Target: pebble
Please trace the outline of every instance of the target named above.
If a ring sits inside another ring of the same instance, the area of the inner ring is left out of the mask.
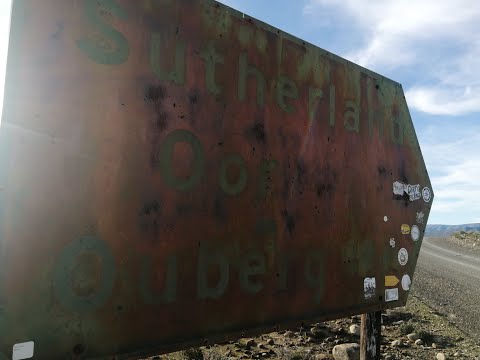
[[[360,358],[360,348],[359,344],[355,343],[349,343],[347,344],[336,345],[333,349],[332,352],[335,360],[359,360]]]
[[[419,346],[424,344],[424,343],[421,339],[417,339],[416,341],[415,339],[415,345]]]
[[[402,345],[402,341],[400,340],[394,340],[393,342],[392,340],[391,346],[394,347],[398,347]]]
[[[288,338],[292,338],[294,337],[294,333],[291,331],[286,331],[284,335],[284,336]]]
[[[350,333],[357,336],[360,336],[360,326],[355,324],[353,326],[352,324],[349,328]]]
[[[255,346],[256,342],[255,344],[255,340],[251,339],[248,339],[246,343],[245,344],[246,347],[251,347]]]
[[[270,338],[270,339],[267,340],[267,344],[271,346],[275,344],[274,340]]]
[[[460,357],[461,354],[458,352],[456,352],[456,354],[455,352],[453,356],[456,357]]]
[[[446,357],[444,353],[437,353],[436,357],[437,359],[438,360],[446,360]]]
[[[408,334],[407,337],[408,339],[412,341],[415,341],[421,338],[420,337],[419,335],[415,333],[410,333],[412,334]]]
[[[432,343],[431,347],[435,349],[437,348],[437,344],[436,343]]]

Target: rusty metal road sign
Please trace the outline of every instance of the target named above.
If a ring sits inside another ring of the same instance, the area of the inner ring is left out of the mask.
[[[134,1],[122,0],[14,0],[4,106],[0,138],[0,357],[45,359],[133,357],[270,330],[312,319],[327,319],[405,305],[433,198],[432,189],[401,86],[394,82],[211,0]]]

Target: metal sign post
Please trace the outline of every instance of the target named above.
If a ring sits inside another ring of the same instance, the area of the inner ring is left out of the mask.
[[[362,314],[361,319],[360,349],[360,360],[380,360],[381,330],[381,311],[377,311],[377,312],[365,314]]]

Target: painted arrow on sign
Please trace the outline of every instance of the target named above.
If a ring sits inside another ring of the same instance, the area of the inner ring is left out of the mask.
[[[398,284],[400,280],[395,276],[385,276],[385,286],[389,287],[393,287],[397,285]]]

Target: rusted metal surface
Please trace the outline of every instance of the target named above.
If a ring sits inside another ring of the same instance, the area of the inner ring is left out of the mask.
[[[138,1],[116,0],[14,0],[14,4],[0,145],[0,246],[0,352],[10,359],[13,345],[33,341],[35,359],[102,358],[117,354],[119,358],[178,349],[190,344],[227,339],[243,333],[265,331],[308,319],[324,319],[400,306],[406,302],[433,197],[431,186],[400,85],[217,3],[203,0]]]

